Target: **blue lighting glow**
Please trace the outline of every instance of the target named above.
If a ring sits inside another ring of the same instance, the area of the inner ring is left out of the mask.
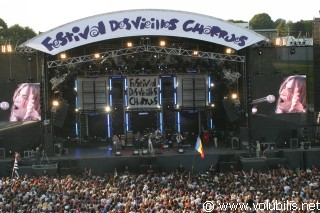
[[[180,124],[180,112],[177,112],[177,132],[180,132],[181,129]]]
[[[107,114],[107,135],[109,139],[111,136],[110,120],[110,114]]]
[[[78,123],[75,123],[75,131],[77,138],[79,136],[78,125]]]
[[[126,131],[129,131],[129,113],[126,113],[125,120],[126,118]]]
[[[160,131],[163,132],[163,113],[161,112],[159,113],[160,127]]]

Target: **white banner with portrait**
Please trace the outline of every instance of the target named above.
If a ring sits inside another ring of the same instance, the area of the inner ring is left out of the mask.
[[[129,109],[157,109],[159,106],[159,101],[158,80],[158,76],[129,76],[131,77],[127,77],[127,87],[128,105]]]

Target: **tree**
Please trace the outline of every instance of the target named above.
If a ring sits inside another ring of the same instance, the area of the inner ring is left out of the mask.
[[[279,25],[282,24],[286,24],[286,20],[282,19],[283,18],[278,18],[274,23],[274,25],[277,29]]]
[[[301,35],[305,35],[306,32],[304,22],[302,19],[301,21],[299,21],[293,24],[292,35],[297,38],[303,36]]]
[[[306,36],[305,34],[306,37],[311,37],[313,33],[313,21],[307,20],[308,21],[304,21],[305,28],[306,32]]]
[[[0,18],[0,44],[3,43],[4,43],[3,38],[3,31],[7,29],[7,25],[5,21],[4,23],[4,20]]]
[[[27,27],[21,27],[20,25],[16,24],[2,31],[2,40],[5,41],[10,42],[11,45],[15,45],[14,47],[17,45],[19,45],[32,38],[36,36],[36,33],[31,28]]]
[[[256,14],[250,21],[250,25],[254,31],[255,28],[256,29],[273,29],[274,27],[274,23],[269,15],[265,13],[260,13],[262,14]]]
[[[289,33],[288,32],[287,26],[285,22],[281,22],[281,24],[280,22],[278,26],[277,24],[277,28],[278,36],[281,37],[285,36]]]

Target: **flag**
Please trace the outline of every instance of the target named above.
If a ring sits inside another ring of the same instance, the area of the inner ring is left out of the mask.
[[[196,152],[197,151],[201,154],[201,158],[204,158],[204,153],[201,140],[199,136],[198,136],[195,148]]]

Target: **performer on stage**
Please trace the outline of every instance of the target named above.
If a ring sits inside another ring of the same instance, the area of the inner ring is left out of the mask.
[[[19,179],[20,177],[18,172],[19,168],[20,155],[17,151],[15,154],[14,165],[13,164],[12,178],[16,177],[17,178]]]
[[[136,148],[140,149],[141,147],[142,139],[142,135],[141,137],[140,131],[138,131],[135,136],[135,138]]]
[[[161,136],[161,132],[159,128],[157,128],[154,133],[154,134],[156,138],[160,138]]]
[[[35,165],[40,165],[41,163],[42,152],[41,152],[39,147],[36,147],[36,155],[35,153],[36,157]]]
[[[112,142],[113,140],[113,147],[116,152],[119,148],[119,145],[120,141],[118,136],[117,135],[113,135]]]
[[[152,134],[150,134],[149,137],[148,142],[148,146],[149,154],[154,154],[153,146],[152,141]]]
[[[181,133],[179,132],[177,132],[176,139],[177,142],[179,146],[182,146],[182,142],[184,139]]]

